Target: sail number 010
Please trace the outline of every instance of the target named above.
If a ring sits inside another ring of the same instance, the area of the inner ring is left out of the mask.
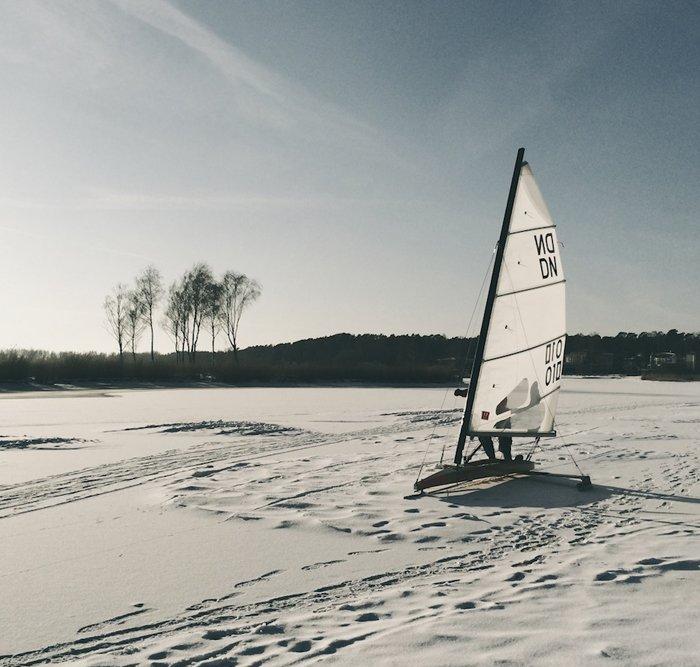
[[[562,374],[564,342],[563,338],[547,344],[545,350],[545,362],[546,366],[545,377],[545,385],[548,386],[560,379]]]

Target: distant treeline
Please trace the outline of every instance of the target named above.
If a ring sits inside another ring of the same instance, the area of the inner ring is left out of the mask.
[[[34,350],[0,350],[0,385],[22,385],[89,384],[133,382],[152,383],[173,383],[212,382],[237,385],[307,383],[340,383],[345,382],[391,384],[426,384],[451,382],[454,374],[443,366],[430,364],[408,365],[393,365],[381,363],[361,363],[356,365],[316,362],[295,363],[291,362],[265,363],[242,359],[245,349],[239,353],[241,359],[237,360],[232,352],[216,352],[213,358],[211,352],[199,352],[195,361],[184,364],[173,353],[165,355],[156,353],[154,362],[148,353],[141,353],[121,359],[118,354],[61,352],[57,353]]]
[[[360,335],[338,334],[332,336],[275,345],[250,347],[241,352],[241,358],[259,365],[298,366],[311,366],[320,364],[347,372],[364,367],[416,369],[429,367],[436,377],[453,380],[469,375],[476,350],[476,338],[447,337],[440,335]],[[652,358],[659,353],[671,352],[677,356],[679,369],[685,368],[688,355],[700,356],[700,333],[683,333],[674,329],[667,332],[618,333],[614,336],[601,336],[597,334],[574,334],[567,337],[564,373],[570,374],[626,374],[637,375],[653,366]]]
[[[233,352],[200,352],[191,364],[179,364],[175,354],[156,354],[152,362],[148,353],[121,358],[116,354],[80,353],[56,353],[14,350],[0,352],[0,382],[11,383],[35,382],[39,384],[134,381],[159,382],[215,381],[228,384],[343,382],[403,384],[456,383],[470,373],[477,340],[439,335],[337,335],[276,345],[255,346],[240,350],[237,361]],[[661,353],[672,353],[678,358],[677,373],[689,372],[686,361],[694,355],[700,358],[700,334],[688,334],[672,330],[668,332],[620,333],[615,336],[600,336],[596,334],[577,334],[567,337],[565,374],[631,374],[669,372],[668,366],[654,367],[653,359]]]
[[[469,352],[472,358],[475,350],[475,339],[447,338],[442,335],[393,335],[367,334],[355,335],[343,333],[330,336],[274,345],[248,347],[240,352],[241,360],[267,365],[293,364],[297,365],[318,364],[340,368],[357,368],[364,364],[398,367],[437,366],[449,368],[451,372],[457,372],[460,361],[464,367]]]

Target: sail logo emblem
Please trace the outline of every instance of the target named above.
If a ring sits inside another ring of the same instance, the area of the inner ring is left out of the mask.
[[[555,253],[556,247],[553,232],[543,234],[536,234],[533,236],[539,260],[539,266],[543,280],[558,275],[557,257]]]
[[[489,411],[482,411],[481,416],[482,420],[488,420],[490,413]]]
[[[547,344],[545,348],[545,362],[546,366],[545,377],[545,385],[547,386],[561,379],[563,362],[564,338],[558,340]]]

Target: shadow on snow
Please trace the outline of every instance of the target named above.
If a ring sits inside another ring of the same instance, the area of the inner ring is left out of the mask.
[[[567,480],[539,477],[507,477],[484,484],[470,486],[465,484],[426,494],[452,504],[474,507],[513,508],[521,507],[542,508],[584,507],[618,495],[645,499],[696,504],[700,502],[699,498],[607,485],[596,484],[594,479],[592,488],[581,491],[576,488],[575,480]]]

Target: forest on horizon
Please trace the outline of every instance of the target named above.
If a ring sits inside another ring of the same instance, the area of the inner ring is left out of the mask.
[[[476,338],[413,334],[399,335],[341,333],[329,336],[273,345],[261,345],[240,349],[237,356],[232,352],[198,352],[196,360],[186,364],[175,353],[163,354],[137,353],[133,355],[64,352],[56,353],[37,350],[0,350],[0,383],[29,384],[124,382],[218,382],[228,384],[319,383],[346,382],[400,384],[458,383],[470,373],[476,346]],[[574,334],[567,337],[564,374],[587,375],[619,374],[652,376],[672,370],[674,375],[698,377],[686,361],[691,357],[700,358],[700,333],[684,333],[673,329],[667,332],[618,333],[614,336],[601,336],[597,334]],[[675,354],[679,362],[672,368],[650,368],[653,355],[668,352]]]

